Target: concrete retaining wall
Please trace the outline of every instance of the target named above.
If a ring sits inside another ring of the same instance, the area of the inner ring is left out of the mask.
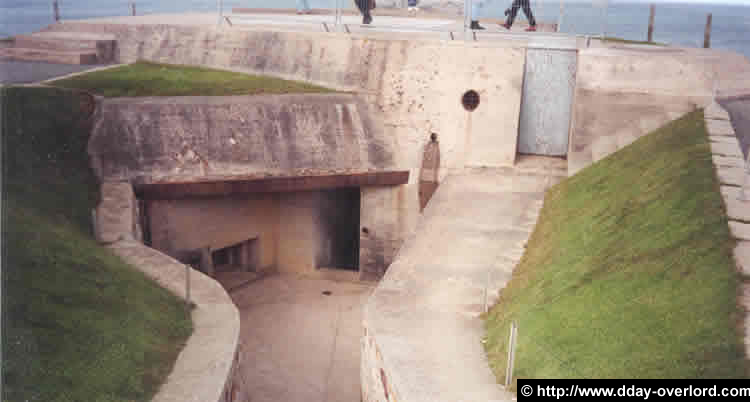
[[[494,42],[467,42],[420,39],[368,38],[365,33],[348,35],[316,32],[280,32],[163,25],[125,25],[70,22],[51,26],[49,30],[58,30],[112,33],[118,38],[119,61],[125,63],[143,59],[158,62],[198,65],[307,81],[343,90],[356,90],[368,105],[372,105],[378,112],[378,119],[398,154],[394,156],[395,166],[411,169],[410,182],[398,197],[405,232],[412,231],[419,215],[418,181],[422,150],[432,133],[436,133],[441,143],[441,175],[466,166],[507,166],[514,163],[525,54],[525,40],[509,40]],[[471,88],[480,94],[480,106],[473,112],[467,112],[461,104],[461,96]]]
[[[750,62],[742,56],[729,52],[700,49],[668,48],[649,46],[623,45],[612,47],[579,49],[579,57],[573,119],[571,130],[568,157],[570,175],[631,143],[636,139],[656,129],[690,111],[708,105],[712,100],[715,92],[732,92],[731,87],[742,80],[742,76],[750,76]]]

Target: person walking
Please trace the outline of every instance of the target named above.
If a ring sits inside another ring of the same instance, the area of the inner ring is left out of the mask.
[[[296,6],[297,14],[310,14],[311,10],[309,4],[309,0],[296,0]]]
[[[507,29],[510,29],[517,15],[519,7],[523,10],[529,22],[529,27],[525,31],[536,31],[536,21],[531,10],[530,4],[530,0],[513,0],[511,7],[505,10],[505,14],[507,17],[506,22],[502,26]],[[471,22],[470,29],[477,30],[486,29],[478,23],[481,14],[481,10],[485,7],[487,0],[474,0],[471,9]]]
[[[502,26],[510,31],[511,26],[512,26],[518,12],[519,7],[520,9],[521,7],[529,23],[529,27],[525,31],[536,31],[536,21],[533,15],[530,5],[530,0],[514,0],[510,9],[505,11],[507,18],[506,23]]]
[[[371,9],[375,8],[375,0],[354,0],[359,10],[363,16],[363,24],[370,24],[372,21],[372,17],[370,11]]]

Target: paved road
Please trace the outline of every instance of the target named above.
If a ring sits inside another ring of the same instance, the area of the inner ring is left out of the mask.
[[[729,112],[733,126],[740,142],[744,154],[746,158],[748,157],[747,153],[750,146],[750,96],[741,99],[730,101],[721,102],[722,106]]]
[[[373,289],[369,285],[318,279],[304,279],[289,275],[276,275],[244,284],[241,277],[228,278],[219,276],[219,280],[229,291],[230,295],[240,311],[242,352],[241,369],[252,402],[352,402],[360,400],[360,339],[362,335],[362,307]],[[324,295],[323,291],[330,291],[331,295]],[[254,275],[248,272],[249,279]]]
[[[37,82],[77,72],[85,71],[93,68],[102,67],[101,65],[72,65],[37,62],[13,61],[0,61],[0,84],[24,84]]]

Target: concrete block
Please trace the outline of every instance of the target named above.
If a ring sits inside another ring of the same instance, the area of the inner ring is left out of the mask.
[[[745,169],[736,167],[720,166],[716,168],[717,175],[719,180],[722,185],[726,185],[742,187],[745,182]]]
[[[99,242],[107,244],[120,240],[133,240],[135,237],[134,233],[135,227],[135,204],[136,202],[131,183],[125,182],[111,182],[107,181],[102,183],[100,187],[101,196],[101,200],[96,209],[95,230],[96,237]]]
[[[601,136],[595,140],[591,146],[592,158],[593,162],[596,162],[604,158],[610,154],[616,152],[618,149],[618,136]]]
[[[727,186],[721,186],[720,190],[726,206],[729,219],[737,220],[746,222],[750,222],[750,201],[744,201],[740,199],[740,191],[743,190],[739,187]]]
[[[730,121],[712,120],[706,120],[706,127],[709,135],[714,136],[736,136],[735,131]]]
[[[739,241],[735,247],[734,252],[734,257],[740,271],[745,275],[750,276],[750,241]]]
[[[362,171],[392,167],[397,162],[393,138],[385,135],[378,117],[370,114],[371,109],[362,98],[350,95],[309,94],[305,95],[151,98],[131,98],[109,99],[102,101],[88,151],[99,167],[99,173],[105,178],[126,175],[130,178],[178,177],[182,182],[194,177],[264,173],[297,172],[302,169],[329,172],[357,170]]]
[[[740,145],[738,140],[736,137],[730,136],[716,136],[710,135],[709,137],[709,141],[715,143],[722,143],[735,146],[739,149],[740,149]]]
[[[678,96],[702,96],[711,99],[713,94],[713,72],[701,63],[696,62],[695,57],[678,49],[669,50],[648,48],[619,48],[610,47],[606,48],[579,49],[579,60],[578,79],[581,87],[622,93],[641,92]]]
[[[727,156],[712,154],[712,160],[715,166],[719,167],[722,166],[737,168],[744,168],[745,162],[741,157],[733,156]]]
[[[710,145],[712,154],[731,157],[742,158],[743,155],[738,145],[724,143],[710,142]]]
[[[742,240],[750,241],[750,223],[741,222],[737,221],[730,220],[728,223],[730,230],[731,234],[736,238]]]
[[[713,120],[718,120],[729,121],[730,117],[727,111],[722,108],[719,104],[714,101],[704,110],[704,115],[706,119]]]

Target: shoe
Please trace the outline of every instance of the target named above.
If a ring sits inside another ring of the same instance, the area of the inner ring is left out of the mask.
[[[525,31],[529,32],[533,32],[537,30],[535,25],[531,25],[533,26],[529,26]]]
[[[365,15],[363,18],[363,24],[365,25],[369,25],[372,21],[372,17],[369,15]]]
[[[511,25],[506,22],[507,23],[501,24],[501,27],[505,28],[505,29],[509,30],[511,29]]]
[[[485,28],[480,25],[479,25],[478,21],[474,20],[472,20],[470,25],[470,29],[475,30],[484,30]]]

